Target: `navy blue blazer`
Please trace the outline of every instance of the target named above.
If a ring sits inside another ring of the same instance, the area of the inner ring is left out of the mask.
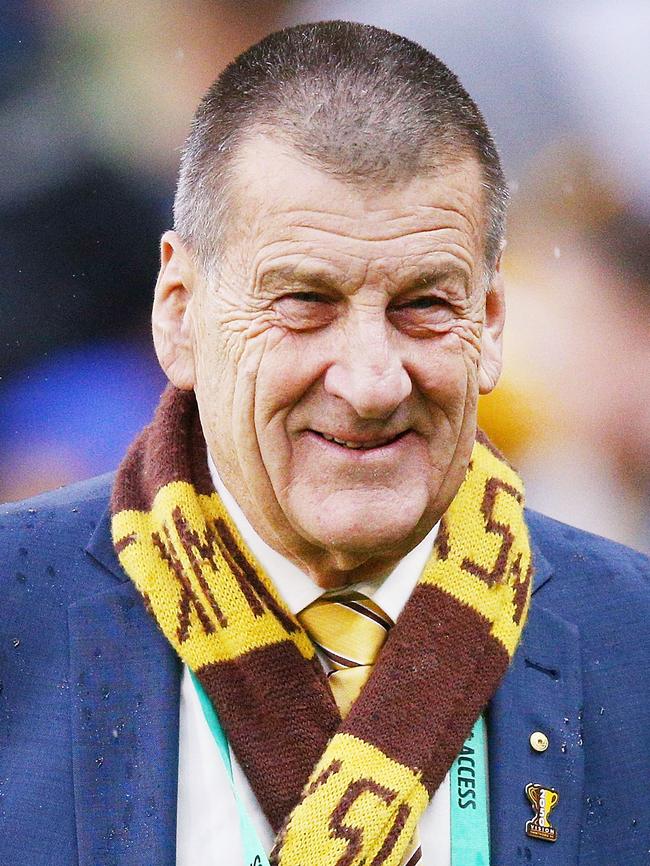
[[[175,866],[175,853],[180,663],[117,561],[112,545],[107,507],[111,478],[106,476],[0,509],[0,866]],[[488,710],[492,866],[638,866],[650,864],[650,624],[649,560],[640,553],[529,512],[536,564],[536,581],[530,617],[513,663]],[[560,799],[550,819],[559,832],[555,844],[527,837],[524,825],[534,815],[524,792],[530,782],[557,789]],[[546,752],[534,752],[528,740],[534,731],[545,732],[551,742]]]

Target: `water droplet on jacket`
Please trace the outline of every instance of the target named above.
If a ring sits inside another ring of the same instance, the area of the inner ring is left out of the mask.
[[[19,583],[26,583],[27,579],[27,577],[24,573],[20,572],[17,572],[15,576]]]
[[[13,638],[12,640],[12,644],[14,648],[17,648],[19,645],[20,647],[21,640],[18,638]]]
[[[562,753],[566,753],[567,751],[567,745],[566,743],[562,743],[561,746],[561,751]]]
[[[602,716],[604,714],[605,710],[605,708],[604,707],[600,707],[599,714],[600,715]]]
[[[110,695],[110,691],[108,687],[104,686],[101,689],[101,694],[103,699],[106,700],[108,699]]]
[[[104,757],[102,756],[100,756],[95,759],[95,762],[98,768],[102,766],[104,762]]]

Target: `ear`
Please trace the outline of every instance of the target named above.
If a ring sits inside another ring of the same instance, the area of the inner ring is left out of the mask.
[[[195,383],[195,369],[191,314],[193,297],[198,283],[197,275],[192,259],[177,233],[173,231],[167,231],[162,235],[160,247],[161,265],[155,289],[152,317],[153,339],[159,363],[170,381],[177,387],[184,390],[191,390]]]
[[[503,276],[501,270],[501,257],[500,255],[485,298],[485,317],[481,341],[481,355],[479,363],[479,394],[486,394],[492,391],[496,385],[500,376],[502,367],[503,331],[505,320],[505,300]]]

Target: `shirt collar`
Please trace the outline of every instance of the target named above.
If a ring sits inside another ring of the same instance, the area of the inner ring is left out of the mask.
[[[274,584],[290,610],[294,615],[326,592],[289,560],[266,543],[252,526],[233,496],[222,481],[210,454],[208,454],[208,464],[212,480],[216,490],[244,541]],[[365,581],[348,587],[370,596],[395,622],[412,592],[431,553],[439,525],[438,522],[420,543],[401,559],[389,574],[374,581]]]

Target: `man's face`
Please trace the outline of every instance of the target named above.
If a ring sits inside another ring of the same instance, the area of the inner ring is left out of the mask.
[[[446,509],[463,479],[473,443],[483,344],[482,390],[492,387],[498,360],[502,307],[500,291],[489,296],[487,324],[483,264],[483,205],[478,164],[469,160],[433,178],[422,177],[380,192],[360,191],[321,172],[272,140],[260,137],[245,148],[237,177],[236,212],[218,282],[194,287],[187,309],[195,390],[206,441],[224,481],[261,535],[316,576],[357,568],[363,562],[401,556],[421,539]]]

